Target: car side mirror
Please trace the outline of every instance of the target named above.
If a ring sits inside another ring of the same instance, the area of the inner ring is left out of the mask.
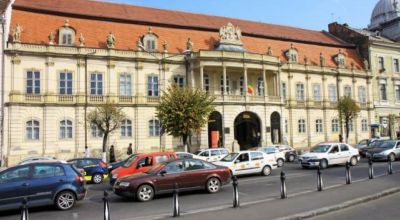
[[[164,175],[168,173],[167,172],[166,170],[162,170],[162,172],[161,170],[159,174],[162,176],[166,176]]]

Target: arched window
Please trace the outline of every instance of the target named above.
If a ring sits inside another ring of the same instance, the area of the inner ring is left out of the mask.
[[[289,63],[297,63],[298,61],[298,50],[291,45],[291,48],[286,51],[285,54],[286,57]]]
[[[160,124],[158,120],[154,119],[153,119],[149,121],[149,136],[159,136],[160,134]]]
[[[74,45],[75,39],[75,31],[69,24],[68,20],[66,20],[64,26],[62,26],[59,30],[58,35],[59,33],[59,45],[67,46],[71,46]]]
[[[368,123],[366,119],[362,119],[361,122],[361,131],[363,132],[367,132],[368,130]]]
[[[98,125],[92,124],[91,125],[91,134],[93,138],[99,138],[103,137],[103,132],[96,126]]]
[[[260,96],[264,96],[264,82],[262,77],[259,77],[257,81],[257,95]]]
[[[33,120],[31,120],[26,122],[26,138],[29,140],[39,140],[40,130],[40,125],[39,121]]]
[[[304,119],[300,119],[299,121],[298,119],[298,132],[301,133],[305,133],[306,131],[306,126],[305,121]]]
[[[322,133],[323,131],[323,121],[321,119],[317,119],[316,122],[315,126],[316,124],[316,132],[318,133]]]
[[[226,76],[226,93],[228,93],[224,95],[230,94],[229,76]],[[224,82],[223,75],[221,75],[220,86],[221,95],[222,94],[224,94],[224,91],[223,86]]]
[[[336,133],[339,132],[339,123],[338,119],[332,119],[332,130],[331,128],[332,132],[332,133]]]
[[[132,122],[133,121],[126,119],[121,122],[121,136],[124,137],[132,137]]]
[[[60,120],[59,131],[60,131],[59,138],[62,139],[71,139],[72,137],[72,132],[73,128],[72,125],[72,121],[68,120],[62,120],[61,122]]]
[[[158,37],[157,35],[153,33],[151,28],[149,28],[148,32],[142,38],[142,42],[144,47],[147,52],[156,52],[158,50],[157,45]]]
[[[204,86],[203,84],[204,88],[203,89],[207,92],[209,92],[210,88],[210,79],[208,74],[204,74],[203,82]]]

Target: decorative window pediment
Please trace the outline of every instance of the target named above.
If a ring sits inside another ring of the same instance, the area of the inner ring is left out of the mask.
[[[297,63],[298,61],[298,51],[295,47],[294,49],[293,43],[290,48],[291,49],[289,49],[285,51],[285,55],[289,63]]]
[[[151,26],[148,30],[148,32],[144,35],[143,36],[141,40],[142,45],[146,51],[150,52],[154,52],[158,51],[157,44],[158,46],[158,35],[157,35],[154,33],[153,32]]]
[[[69,21],[70,20],[65,20],[65,22],[63,26],[59,28],[58,34],[59,38],[58,43],[60,45],[69,46],[73,46],[75,42],[75,34],[76,32],[74,28],[70,26]]]
[[[339,49],[339,53],[333,57],[334,60],[336,64],[340,67],[345,67],[346,61],[346,57],[344,53],[340,50]]]

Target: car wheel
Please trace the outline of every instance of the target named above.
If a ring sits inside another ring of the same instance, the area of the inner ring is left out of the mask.
[[[152,200],[154,196],[154,190],[152,186],[145,184],[140,186],[137,191],[137,199],[141,202],[146,202]]]
[[[100,184],[103,180],[103,175],[101,174],[94,174],[92,177],[92,182],[96,184]]]
[[[282,159],[278,159],[277,161],[277,165],[278,167],[282,167],[284,164],[284,160]]]
[[[271,173],[271,167],[269,166],[264,166],[264,167],[262,171],[262,175],[265,176],[269,176]]]
[[[217,193],[219,191],[221,184],[220,180],[217,178],[214,177],[210,178],[207,182],[206,188],[208,193]]]
[[[326,159],[324,159],[320,161],[320,168],[322,169],[326,169],[328,167],[328,163]]]
[[[288,161],[291,162],[293,162],[295,160],[295,156],[293,155],[289,155]]]
[[[356,166],[358,162],[358,161],[356,157],[352,157],[350,160],[351,167],[352,166]]]
[[[395,160],[395,156],[392,152],[390,155],[389,153],[388,159],[389,161],[394,162]]]
[[[61,210],[67,210],[71,209],[74,205],[76,200],[74,193],[70,191],[62,191],[56,196],[55,203],[56,207]]]

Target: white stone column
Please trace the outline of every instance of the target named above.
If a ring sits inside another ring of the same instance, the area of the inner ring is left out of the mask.
[[[200,66],[200,82],[199,86],[200,84],[200,89],[204,90],[204,68],[201,64]]]
[[[267,97],[267,84],[266,73],[264,65],[263,64],[262,75],[264,87],[264,97]]]
[[[223,96],[227,95],[227,91],[226,89],[227,81],[226,83],[227,78],[226,74],[227,74],[226,70],[226,66],[224,64],[223,67],[223,94],[222,94]]]
[[[246,65],[244,65],[243,70],[244,84],[243,82],[245,100],[247,103],[248,99],[247,101],[248,98],[247,97],[248,81],[248,77],[247,73],[248,73]]]

